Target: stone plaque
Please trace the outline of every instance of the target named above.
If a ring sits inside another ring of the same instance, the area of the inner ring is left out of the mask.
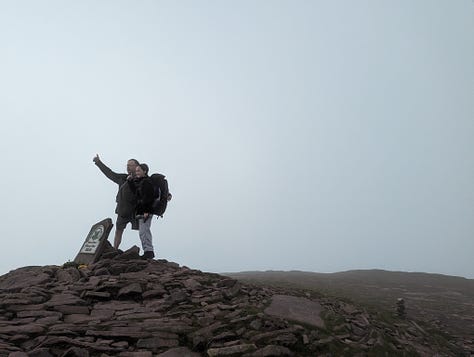
[[[99,258],[102,253],[106,243],[109,234],[113,226],[112,220],[108,218],[102,221],[97,223],[93,225],[82,246],[79,252],[74,261],[75,263],[82,264],[88,264],[96,262]]]

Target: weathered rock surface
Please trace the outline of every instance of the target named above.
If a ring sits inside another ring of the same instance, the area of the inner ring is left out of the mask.
[[[271,315],[296,321],[309,324],[316,327],[324,328],[324,322],[321,317],[321,306],[318,302],[310,300],[306,298],[286,295],[274,295],[270,306],[265,311],[265,313]]]
[[[98,262],[85,268],[49,266],[21,268],[0,277],[0,356],[22,357],[95,356],[149,357],[244,356],[251,357],[292,356],[379,355],[400,355],[407,354],[432,356],[440,351],[442,355],[450,355],[450,351],[427,343],[427,332],[410,320],[399,321],[398,326],[383,324],[375,320],[365,311],[346,303],[327,298],[311,298],[299,292],[247,285],[223,276],[191,269],[163,260],[139,260],[136,247],[123,253],[107,251]]]

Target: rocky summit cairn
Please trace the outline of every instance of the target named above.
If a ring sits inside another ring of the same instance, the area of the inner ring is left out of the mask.
[[[23,357],[77,356],[169,357],[226,356],[267,357],[272,356],[328,356],[349,355],[358,356],[375,355],[433,355],[433,346],[426,342],[427,333],[419,326],[405,321],[396,327],[375,321],[367,312],[348,303],[322,297],[313,297],[308,293],[248,285],[221,275],[194,270],[165,260],[141,260],[137,246],[123,252],[108,247],[97,262],[87,266],[70,263],[63,266],[23,267],[0,277],[0,356]]]

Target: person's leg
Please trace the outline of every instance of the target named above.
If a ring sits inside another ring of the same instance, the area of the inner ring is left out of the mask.
[[[121,243],[122,239],[123,231],[125,230],[116,228],[115,232],[114,241],[114,248],[117,249],[118,249]]]
[[[121,243],[124,230],[129,220],[123,217],[119,216],[117,216],[116,223],[116,227],[114,239],[114,249],[118,249]]]
[[[151,231],[150,229],[153,216],[151,216],[145,221],[141,218],[139,221],[139,234],[143,249],[145,258],[153,258],[154,256],[154,250],[152,240],[152,236]]]

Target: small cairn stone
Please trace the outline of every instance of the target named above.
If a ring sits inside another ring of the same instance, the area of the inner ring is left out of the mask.
[[[397,301],[396,305],[396,309],[398,317],[405,319],[406,317],[405,300],[402,298],[398,298]]]

